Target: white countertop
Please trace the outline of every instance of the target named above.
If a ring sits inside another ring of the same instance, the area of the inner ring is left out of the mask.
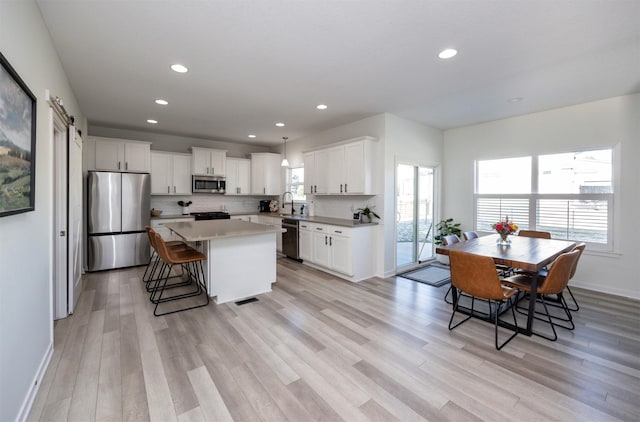
[[[284,230],[278,227],[248,222],[240,220],[203,220],[197,221],[177,222],[164,225],[187,241],[199,241],[210,240],[218,238],[226,238],[256,235],[270,233],[280,233]]]

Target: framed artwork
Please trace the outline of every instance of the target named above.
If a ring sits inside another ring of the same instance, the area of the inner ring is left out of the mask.
[[[35,177],[36,117],[36,98],[29,89],[3,55],[0,52],[0,217],[35,210]]]

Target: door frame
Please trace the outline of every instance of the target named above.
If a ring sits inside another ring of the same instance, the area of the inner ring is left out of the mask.
[[[396,156],[394,162],[394,176],[393,199],[394,220],[393,252],[394,274],[398,274],[397,254],[398,222],[396,217],[398,213],[397,203],[398,185],[398,165],[407,165],[416,167],[427,167],[433,169],[433,216],[434,226],[431,235],[435,229],[435,222],[439,221],[439,217],[441,213],[441,164],[433,162],[418,161],[410,159],[400,158]],[[407,271],[420,266],[425,262],[420,263],[416,262],[401,267],[402,271]],[[435,248],[432,244],[432,253],[435,261]]]

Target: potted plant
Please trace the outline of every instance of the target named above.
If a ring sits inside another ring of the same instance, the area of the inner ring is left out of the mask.
[[[360,213],[360,221],[363,222],[368,222],[368,223],[372,222],[372,217],[380,218],[380,216],[374,211],[372,210],[376,207],[367,205],[366,206],[362,208],[358,208],[356,211]]]
[[[434,245],[443,245],[443,237],[454,234],[460,236],[461,234],[460,223],[455,223],[453,218],[450,218],[441,220],[436,226],[437,233],[434,237]],[[436,254],[436,259],[441,263],[446,265],[450,265],[449,257],[445,255]]]
[[[454,234],[460,236],[461,234],[460,223],[454,223],[454,218],[449,218],[440,221],[436,226],[437,234],[434,238],[434,245],[443,245],[442,237]]]

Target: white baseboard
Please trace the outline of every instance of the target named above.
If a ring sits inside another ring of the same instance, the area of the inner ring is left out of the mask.
[[[26,395],[16,419],[17,421],[22,422],[27,420],[32,406],[43,379],[52,357],[53,353],[53,341],[49,346],[41,362],[37,372]]]

